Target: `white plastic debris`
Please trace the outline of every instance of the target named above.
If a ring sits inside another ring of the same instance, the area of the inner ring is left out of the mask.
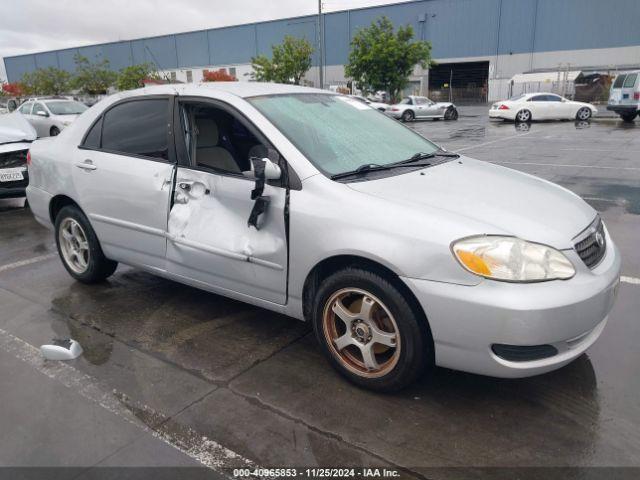
[[[46,360],[72,360],[79,357],[83,352],[81,345],[76,341],[72,339],[54,339],[52,343],[43,345],[40,348],[41,353]]]

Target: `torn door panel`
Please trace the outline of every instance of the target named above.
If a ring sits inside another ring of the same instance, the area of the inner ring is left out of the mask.
[[[266,185],[264,194],[270,197],[269,209],[260,217],[260,230],[248,226],[247,221],[254,204],[250,196],[254,183],[244,178],[217,174],[184,168],[178,168],[173,207],[169,215],[167,252],[168,268],[175,273],[236,292],[253,295],[263,299],[280,303],[285,302],[287,250],[284,223],[285,190]]]

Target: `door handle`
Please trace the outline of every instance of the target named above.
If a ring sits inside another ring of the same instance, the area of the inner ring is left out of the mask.
[[[87,171],[94,170],[98,169],[97,168],[93,163],[91,160],[88,159],[83,162],[79,163],[75,163],[77,167]]]

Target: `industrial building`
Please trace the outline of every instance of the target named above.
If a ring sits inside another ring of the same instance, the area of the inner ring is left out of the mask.
[[[640,0],[423,0],[404,3],[325,13],[321,16],[306,16],[80,47],[8,57],[4,61],[9,81],[18,81],[25,72],[51,66],[71,71],[75,69],[74,56],[78,53],[91,59],[107,58],[114,70],[137,63],[150,62],[173,79],[185,82],[201,80],[203,69],[225,69],[242,81],[250,80],[251,58],[258,54],[270,54],[271,46],[282,41],[285,35],[304,37],[317,46],[313,66],[305,79],[310,85],[319,86],[319,66],[322,62],[325,88],[345,84],[344,65],[348,58],[351,38],[359,28],[365,27],[384,14],[396,25],[413,25],[417,39],[430,40],[437,65],[429,71],[415,70],[409,90],[430,94],[434,98],[450,97],[454,100],[491,101],[514,93],[514,75],[535,71],[539,88],[545,89],[576,78],[576,73],[612,72],[640,67]],[[320,63],[320,50],[324,54]]]

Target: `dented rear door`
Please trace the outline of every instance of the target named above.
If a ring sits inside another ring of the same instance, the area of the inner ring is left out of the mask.
[[[254,187],[254,181],[239,176],[219,174],[187,167],[178,167],[172,207],[169,214],[167,252],[167,269],[173,274],[202,282],[221,293],[234,292],[279,304],[286,304],[287,252],[284,209],[287,191],[283,188],[266,185],[263,195],[270,197],[267,212],[259,217],[258,229],[247,224],[254,202],[251,198],[251,191]]]

